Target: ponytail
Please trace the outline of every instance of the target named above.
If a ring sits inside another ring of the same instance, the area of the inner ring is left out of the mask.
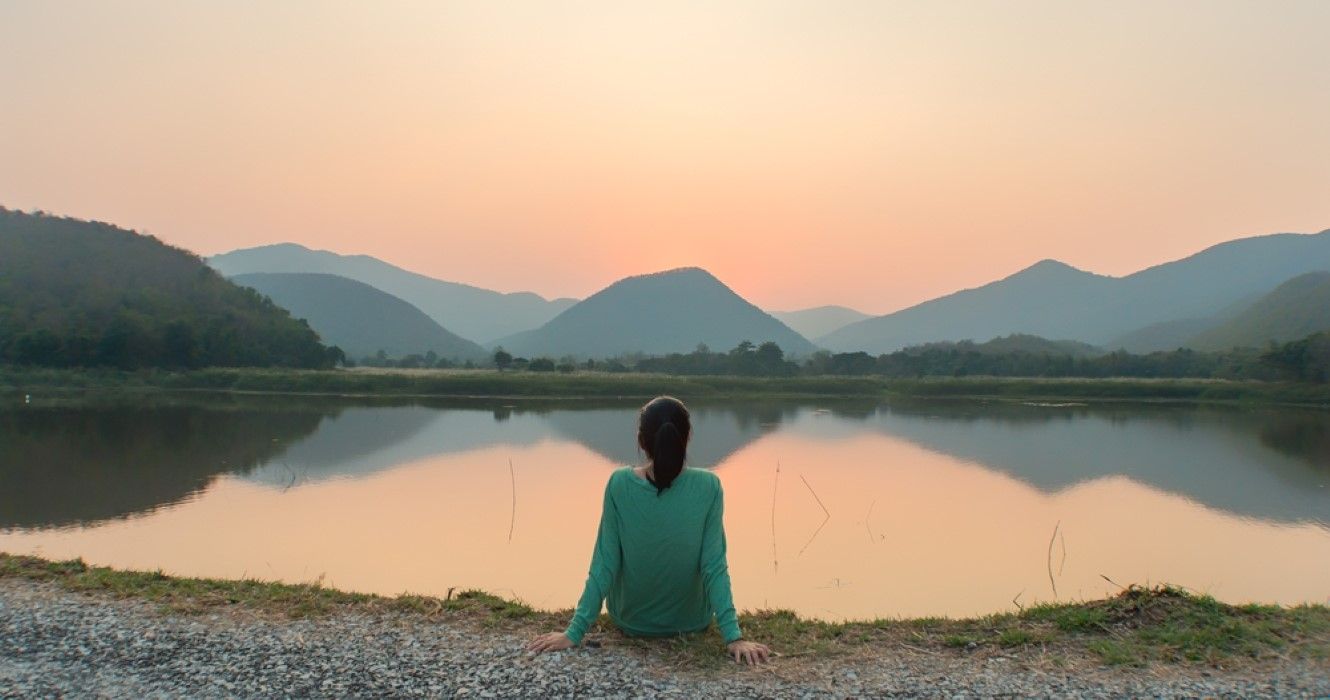
[[[686,456],[686,448],[683,437],[673,423],[665,422],[656,432],[652,457],[654,483],[658,491],[658,495],[669,488],[675,478],[681,473]]]
[[[656,487],[659,495],[669,488],[682,471],[686,458],[686,449],[691,429],[690,417],[687,409],[679,400],[663,395],[647,403],[639,413],[638,444],[652,462],[652,482]]]

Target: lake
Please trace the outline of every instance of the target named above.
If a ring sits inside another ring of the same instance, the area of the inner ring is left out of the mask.
[[[690,464],[718,473],[725,490],[729,560],[739,608],[784,608],[828,620],[900,616],[965,616],[1015,609],[1035,602],[1103,597],[1130,583],[1173,583],[1232,602],[1330,602],[1330,412],[1293,409],[1104,404],[1092,406],[960,401],[758,401],[695,405]],[[476,587],[550,610],[573,606],[585,578],[606,478],[618,465],[636,464],[635,403],[314,400],[273,397],[77,402],[7,397],[0,408],[0,551],[193,576],[313,582],[363,592],[436,594]]]

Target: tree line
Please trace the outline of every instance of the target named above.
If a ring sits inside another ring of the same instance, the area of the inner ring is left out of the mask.
[[[1330,331],[1288,343],[1272,344],[1263,350],[1240,348],[1212,353],[1182,348],[1171,351],[1136,354],[1121,350],[1090,353],[1029,336],[1013,336],[983,343],[969,341],[934,343],[874,356],[864,352],[834,353],[822,350],[798,361],[787,359],[776,342],[753,343],[746,340],[726,352],[714,352],[703,344],[691,353],[674,353],[662,356],[624,356],[603,360],[586,360],[514,357],[501,348],[494,353],[494,366],[501,370],[634,372],[681,375],[796,376],[877,376],[896,378],[964,377],[971,376],[1071,378],[1200,378],[1324,383],[1330,380]]]

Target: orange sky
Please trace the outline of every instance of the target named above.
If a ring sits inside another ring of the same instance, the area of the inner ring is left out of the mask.
[[[999,277],[1048,256],[1101,273],[1121,274],[1232,238],[1279,231],[1313,232],[1330,225],[1330,2],[852,2],[605,2],[351,3],[7,2],[0,6],[0,204],[118,222],[204,254],[281,241],[374,256],[435,276],[497,289],[583,296],[624,275],[686,265],[705,266],[759,305],[780,310],[835,302],[878,313]]]

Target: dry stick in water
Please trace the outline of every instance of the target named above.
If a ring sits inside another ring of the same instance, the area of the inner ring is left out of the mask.
[[[876,543],[876,539],[871,529],[871,522],[870,522],[872,510],[875,505],[875,500],[870,503],[865,519],[865,523],[869,538],[870,538],[870,543]]]
[[[801,556],[802,554],[814,540],[829,520],[831,516],[829,511],[822,502],[805,477],[801,473],[800,478],[813,496],[819,506],[823,509],[825,517],[818,527],[796,556]]]
[[[1058,572],[1058,577],[1062,576],[1067,556],[1067,552],[1065,542],[1065,530],[1059,536],[1059,540],[1060,542],[1062,555]]]
[[[509,460],[512,500],[510,523],[510,530],[508,536],[508,543],[511,544],[512,539],[515,526],[515,510],[516,506],[515,483],[515,472],[511,458]]]
[[[780,469],[780,462],[778,461],[776,467],[773,483],[773,495],[771,513],[771,530],[772,542],[773,564],[773,573],[778,573],[778,562],[776,542],[776,498]]]
[[[1055,600],[1058,596],[1054,576],[1051,565],[1051,557],[1054,543],[1056,542],[1060,526],[1060,519],[1056,524],[1048,546],[1047,563],[1048,576]]]

